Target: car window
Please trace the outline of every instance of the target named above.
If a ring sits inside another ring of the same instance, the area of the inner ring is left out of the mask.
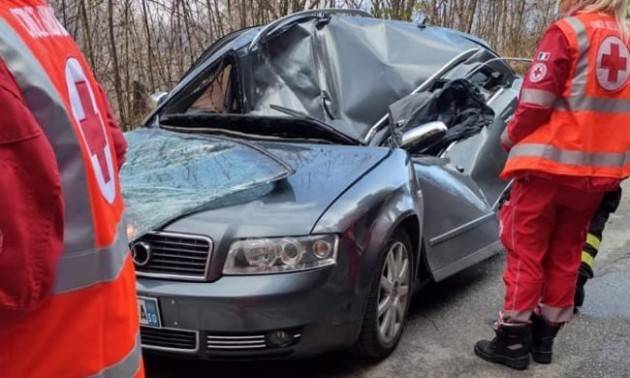
[[[471,82],[481,89],[486,98],[487,99],[496,93],[500,88],[505,86],[505,76],[503,73],[489,69],[483,69],[476,72],[470,79]]]
[[[226,66],[210,78],[210,82],[207,87],[201,91],[201,95],[192,105],[187,112],[193,112],[200,111],[216,113],[230,113],[230,84],[231,73],[233,68],[231,64]]]
[[[186,89],[184,89],[175,101],[171,104],[167,105],[163,114],[202,113],[234,113],[238,114],[242,113],[242,98],[239,80],[238,69],[234,59],[230,56],[227,56],[199,75]]]
[[[506,65],[502,62],[496,61],[483,66],[473,74],[469,79],[473,84],[479,88],[486,99],[489,99],[497,93],[502,88],[506,88],[511,85],[515,78],[513,71]]]

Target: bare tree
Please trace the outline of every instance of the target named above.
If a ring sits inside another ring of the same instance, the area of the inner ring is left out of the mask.
[[[108,22],[108,26],[110,42],[110,53],[113,60],[113,69],[115,90],[120,119],[123,126],[128,126],[125,111],[123,97],[124,99],[121,77],[121,71],[118,56],[116,35],[114,29],[114,11],[113,0],[107,0]]]

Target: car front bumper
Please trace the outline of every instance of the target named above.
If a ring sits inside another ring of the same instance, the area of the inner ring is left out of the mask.
[[[162,329],[142,328],[143,344],[146,351],[208,359],[232,359],[301,358],[351,346],[357,338],[360,330],[363,310],[363,302],[353,289],[355,285],[340,265],[312,271],[258,276],[225,276],[214,282],[178,282],[138,277],[138,295],[158,299]],[[275,345],[270,334],[275,331],[284,331],[290,337],[290,342]]]

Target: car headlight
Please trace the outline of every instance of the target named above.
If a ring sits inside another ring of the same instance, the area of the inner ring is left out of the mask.
[[[230,248],[224,267],[223,274],[228,275],[265,274],[310,270],[336,264],[338,243],[338,235],[322,235],[320,236],[274,238],[240,240],[233,243]]]

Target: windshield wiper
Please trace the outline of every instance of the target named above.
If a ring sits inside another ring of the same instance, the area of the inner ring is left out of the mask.
[[[305,113],[279,105],[271,104],[269,108],[299,119],[305,119],[311,122],[312,125],[316,125],[322,130],[334,135],[338,138],[342,139],[349,143],[354,144],[361,143],[361,142],[340,132],[330,125],[325,122]]]

